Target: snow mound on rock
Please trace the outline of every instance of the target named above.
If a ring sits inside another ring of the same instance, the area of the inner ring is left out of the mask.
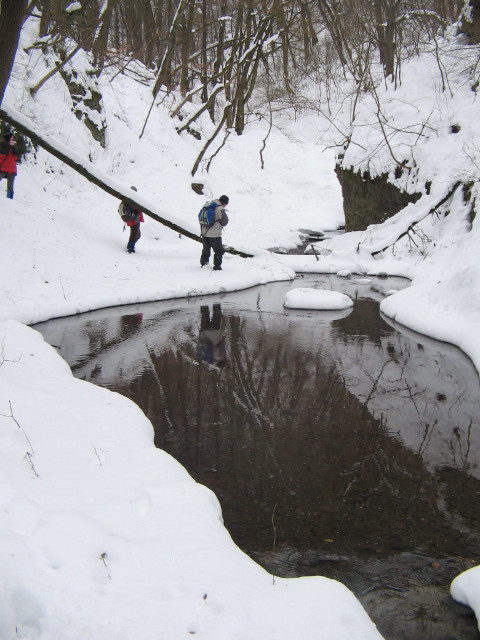
[[[353,306],[353,302],[349,296],[336,291],[322,289],[306,288],[296,288],[285,293],[284,307],[296,309],[335,310],[333,309],[345,309]]]

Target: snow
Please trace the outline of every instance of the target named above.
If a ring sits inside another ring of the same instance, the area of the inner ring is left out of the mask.
[[[285,295],[284,306],[288,308],[297,309],[330,310],[346,309],[353,306],[353,302],[350,297],[345,294],[339,292],[322,289],[306,288],[296,288],[289,291]]]
[[[66,13],[72,13],[76,11],[78,11],[82,9],[82,6],[80,2],[73,2],[66,7],[65,10]]]
[[[137,406],[121,396],[73,378],[65,364],[39,334],[15,321],[7,321],[3,326],[5,359],[0,370],[3,409],[1,471],[2,501],[2,568],[0,610],[0,638],[156,638],[160,630],[171,639],[196,634],[211,638],[257,638],[266,630],[271,637],[343,638],[354,629],[358,638],[380,638],[354,596],[343,586],[327,579],[275,580],[235,547],[222,523],[219,505],[211,491],[193,481],[184,469],[166,453],[152,447],[152,426]]]
[[[453,598],[462,604],[470,606],[474,611],[478,621],[480,618],[480,567],[474,567],[459,575],[452,581],[451,588],[451,593]]]
[[[398,155],[410,153],[412,141],[425,133],[423,144],[415,148],[418,176],[403,185],[410,191],[433,179],[431,192],[382,225],[322,240],[314,255],[273,254],[266,250],[277,245],[287,251],[299,244],[300,229],[331,231],[343,223],[341,192],[334,173],[334,133],[319,113],[286,117],[272,129],[263,152],[263,169],[260,154],[269,124],[262,120],[250,122],[242,136],[230,135],[207,173],[204,166],[192,180],[190,170],[203,143],[184,133],[179,136],[168,113],[168,96],[152,110],[142,139],[138,139],[151,103],[151,72],[131,64],[123,74],[99,77],[107,127],[106,149],[102,149],[72,112],[72,101],[61,78],[54,75],[32,98],[29,89],[49,70],[39,51],[24,52],[36,25],[31,19],[24,29],[3,108],[17,114],[39,134],[123,194],[135,183],[139,202],[196,234],[196,214],[205,201],[225,192],[230,198],[224,243],[255,256],[246,260],[226,253],[222,272],[198,265],[201,245],[147,218],[134,256],[125,253],[127,239],[117,212],[118,201],[39,148],[19,166],[14,200],[0,199],[2,224],[0,334],[0,637],[45,640],[183,638],[195,635],[210,640],[229,638],[372,640],[381,637],[354,595],[340,583],[321,577],[282,580],[269,575],[238,549],[223,526],[219,504],[212,492],[195,482],[174,458],[154,447],[152,426],[140,409],[124,397],[73,378],[67,364],[28,324],[109,306],[237,290],[269,282],[292,280],[297,272],[334,273],[363,282],[376,273],[410,277],[412,285],[397,292],[390,289],[379,307],[384,314],[413,330],[460,346],[480,372],[480,310],[479,219],[469,222],[470,211],[459,190],[437,216],[428,214],[457,179],[471,179],[473,195],[478,196],[478,100],[463,72],[476,49],[465,49],[458,65],[458,44],[445,42],[442,54],[452,93],[439,91],[435,58],[429,54],[404,64],[401,87],[379,86],[386,116],[398,131],[391,143]],[[353,142],[346,152],[346,162],[376,172],[394,172],[367,96],[359,103]],[[475,568],[453,581],[452,595],[480,613],[480,574]],[[88,60],[81,51],[69,62],[81,78],[88,78]],[[338,129],[348,127],[349,104],[337,110]],[[206,116],[195,126],[205,135],[213,128]],[[203,182],[203,196],[191,190],[191,182]],[[395,242],[414,223],[415,232]],[[360,153],[362,148],[378,150],[375,156]],[[459,134],[450,134],[450,124],[460,125]],[[307,306],[317,305],[320,290]]]

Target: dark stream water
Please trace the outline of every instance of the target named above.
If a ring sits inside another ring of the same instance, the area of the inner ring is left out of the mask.
[[[315,277],[263,286],[239,293],[109,309],[35,325],[68,362],[75,376],[127,395],[141,407],[154,425],[156,445],[174,455],[195,479],[213,490],[221,503],[225,524],[237,545],[276,576],[322,575],[338,579],[356,594],[386,640],[478,640],[480,636],[471,610],[454,602],[448,592],[452,578],[480,561],[480,384],[471,362],[457,349],[394,326],[379,315],[379,302],[389,290],[408,286],[402,279]],[[335,312],[283,310],[284,292],[301,285],[340,290],[355,299],[353,310]]]

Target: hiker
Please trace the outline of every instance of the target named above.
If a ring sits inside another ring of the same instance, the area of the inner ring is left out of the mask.
[[[135,218],[131,220],[127,220],[125,224],[130,228],[130,232],[129,239],[127,245],[127,252],[130,254],[135,253],[135,245],[141,236],[140,227],[140,223],[144,221],[143,214],[139,209],[133,208],[133,210],[136,214]],[[137,192],[137,188],[135,186],[131,186],[131,189]]]
[[[213,312],[210,319],[210,311],[208,306],[201,306],[200,310],[201,314],[201,318],[198,347],[197,351],[203,362],[214,366],[218,368],[222,368],[226,365],[225,348],[225,339],[221,330],[222,317],[221,308],[221,304],[213,304]]]
[[[6,177],[7,179],[7,198],[13,199],[14,192],[13,188],[14,182],[17,172],[16,164],[18,159],[18,153],[14,143],[13,134],[7,131],[0,139],[0,180]]]
[[[219,199],[207,202],[202,209],[199,215],[201,234],[203,249],[200,259],[200,263],[202,267],[209,263],[211,249],[213,249],[214,255],[213,261],[214,263],[213,270],[222,270],[222,262],[224,250],[222,243],[222,228],[228,224],[228,217],[226,213],[225,208],[229,201],[228,196],[222,195]],[[208,208],[212,210],[211,217],[206,221]],[[202,220],[202,212],[206,212],[205,213]]]

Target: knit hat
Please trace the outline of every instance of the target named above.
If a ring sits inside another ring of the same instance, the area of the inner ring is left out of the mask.
[[[229,202],[229,197],[225,195],[222,195],[219,199],[220,202],[224,205],[228,204]]]

